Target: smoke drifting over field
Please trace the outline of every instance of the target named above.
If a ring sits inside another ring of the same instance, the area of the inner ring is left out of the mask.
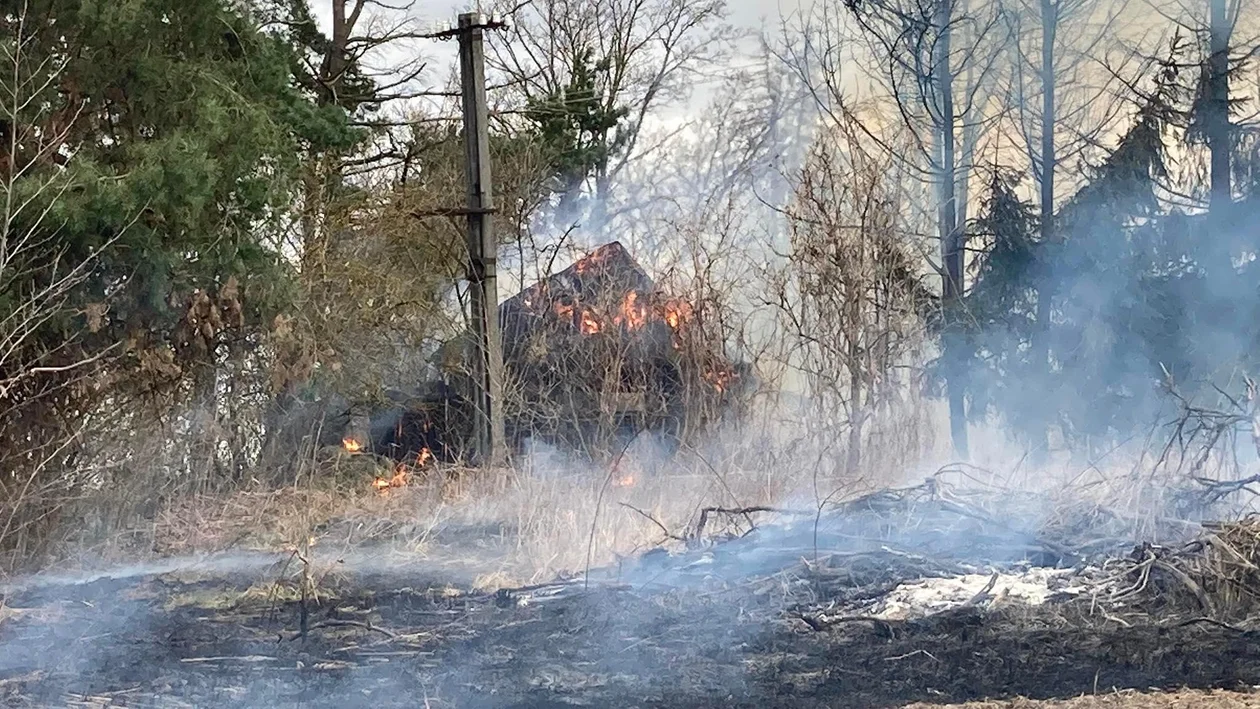
[[[1260,683],[1260,656],[1250,621],[1260,584],[1260,532],[1249,522],[1214,525],[1250,504],[1259,429],[1253,346],[1260,342],[1251,149],[1238,151],[1226,214],[1205,211],[1203,176],[1181,174],[1208,157],[1197,135],[1199,55],[1163,40],[1108,65],[1129,33],[1109,17],[1102,25],[1066,23],[1060,119],[1035,115],[1045,87],[1016,70],[1038,55],[1039,10],[978,2],[932,6],[951,20],[955,54],[937,63],[923,48],[941,46],[940,18],[904,15],[932,4],[876,1],[756,9],[784,13],[756,42],[721,21],[720,3],[545,0],[520,7],[519,33],[491,43],[503,52],[516,40],[560,47],[512,77],[509,57],[498,54],[496,146],[514,171],[550,170],[545,199],[523,189],[503,197],[503,297],[566,267],[597,245],[621,241],[651,276],[676,294],[649,316],[635,289],[601,313],[579,304],[543,304],[577,335],[654,328],[661,359],[677,362],[680,322],[686,318],[723,362],[751,362],[739,413],[680,443],[657,431],[636,431],[622,451],[554,448],[530,437],[510,469],[471,470],[445,459],[377,460],[366,443],[329,431],[334,444],[285,457],[285,411],[306,389],[346,380],[374,394],[413,386],[439,368],[421,362],[447,330],[459,330],[459,259],[437,249],[395,269],[420,271],[438,293],[416,332],[395,330],[394,312],[433,295],[370,270],[337,270],[358,256],[356,241],[342,252],[316,239],[333,208],[302,173],[312,206],[283,218],[307,231],[311,255],[327,245],[328,263],[301,263],[292,282],[314,303],[310,273],[327,267],[353,298],[310,305],[298,299],[254,331],[214,331],[213,317],[185,319],[172,337],[183,353],[205,325],[217,339],[200,370],[147,352],[126,366],[171,378],[176,422],[124,433],[2,476],[1,491],[36,490],[41,504],[0,498],[3,549],[20,558],[26,547],[6,534],[96,508],[127,554],[0,582],[0,699],[18,706],[73,702],[185,703],[198,706],[890,706],[912,701],[1028,695],[1063,697],[1106,688]],[[421,120],[383,127],[370,145],[395,162],[362,180],[368,196],[345,232],[368,241],[386,230],[381,204],[405,204],[398,242],[445,244],[406,201],[444,177],[439,167],[408,168],[434,148],[421,128],[451,116],[445,95],[414,97]],[[679,47],[680,65],[653,49],[623,68],[625,83],[614,97],[615,57],[591,56],[597,87],[565,86],[575,71],[552,32],[569,32],[602,52],[649,31],[641,45]],[[958,82],[956,114],[943,119],[932,80],[940,65]],[[1046,189],[1045,137],[1029,126],[1055,125],[1061,181]],[[1102,72],[1108,97],[1100,116],[1071,108],[1105,102],[1066,88]],[[338,332],[321,319],[354,301],[372,323]],[[728,394],[735,369],[698,368],[705,394]],[[969,464],[950,464],[949,420],[970,435]],[[215,283],[215,302],[240,315],[236,280]],[[408,357],[371,369],[373,336]],[[65,300],[89,316],[107,318],[96,291]],[[160,242],[162,220],[178,221],[182,202],[166,214],[141,214]],[[367,421],[368,438],[395,427],[402,415]],[[940,285],[961,251],[959,293]],[[64,536],[88,549],[112,548],[85,532]],[[130,391],[96,399],[99,410],[133,398]],[[618,116],[614,128],[589,128],[590,116]],[[549,110],[590,109],[550,123]],[[582,366],[592,378],[612,378],[597,363]],[[572,382],[543,382],[572,399]],[[0,397],[8,396],[9,371],[0,365]],[[1237,125],[1237,144],[1250,147],[1251,134]],[[4,453],[26,466],[35,453]]]
[[[452,510],[448,519],[429,522],[431,544],[384,538],[342,549],[327,538],[298,554],[236,553],[178,558],[99,571],[18,579],[1,588],[0,667],[8,686],[37,703],[127,691],[132,699],[237,706],[415,706],[502,707],[567,701],[661,705],[713,701],[757,707],[784,691],[784,682],[805,683],[787,695],[795,703],[812,692],[850,706],[926,697],[938,684],[886,659],[917,651],[948,659],[942,644],[964,643],[957,651],[974,658],[978,647],[1022,642],[1012,619],[1040,613],[1051,623],[1125,590],[1128,581],[1093,565],[1122,550],[1142,520],[1100,517],[1096,505],[962,483],[968,474],[946,473],[917,486],[882,491],[810,510],[808,497],[785,498],[777,511],[707,511],[705,529],[678,529],[672,554],[657,550],[552,581],[494,583],[507,549],[530,543],[524,511],[554,523],[565,515],[537,511],[541,488],[485,494]],[[605,527],[580,518],[552,540],[554,554],[616,541],[615,528],[642,517],[616,501],[664,515],[663,502],[700,491],[664,476],[651,489],[603,490],[602,515],[622,520]],[[591,471],[566,473],[539,457],[535,474],[572,503],[564,512],[588,513],[600,491],[589,483]],[[839,661],[870,668],[865,680],[835,686],[810,673]],[[946,670],[977,684],[952,686],[949,696],[963,699],[988,693],[982,668]],[[1000,691],[1027,692],[1041,676],[1020,674]],[[391,493],[414,518],[419,500],[403,490]],[[1150,532],[1168,543],[1188,531],[1175,526]],[[1143,678],[1157,684],[1173,676],[1160,664]],[[514,540],[487,534],[492,519]],[[991,625],[997,635],[975,637],[976,629]]]

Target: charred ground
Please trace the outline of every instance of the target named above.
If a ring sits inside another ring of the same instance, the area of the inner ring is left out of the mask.
[[[312,628],[305,639],[293,638],[299,612],[295,603],[242,602],[227,608],[166,604],[172,596],[201,592],[231,593],[232,586],[150,580],[137,584],[99,582],[61,603],[61,619],[52,623],[14,620],[6,634],[30,649],[3,662],[3,697],[9,706],[55,705],[96,696],[120,706],[172,705],[215,706],[451,706],[504,707],[598,706],[712,707],[899,706],[910,701],[950,702],[995,697],[1069,697],[1117,688],[1236,687],[1260,684],[1260,646],[1255,635],[1210,625],[1117,627],[1065,622],[1060,608],[1020,614],[960,610],[929,619],[815,632],[788,621],[763,626],[696,598],[603,589],[526,608],[502,608],[491,594],[444,600],[436,589],[350,587],[331,593],[312,608]],[[120,615],[133,620],[116,628]],[[374,631],[361,619],[372,616]]]
[[[722,540],[670,554],[657,551],[581,578],[522,588],[475,591],[467,574],[430,565],[366,568],[351,559],[257,556],[252,570],[226,573],[190,572],[7,588],[0,610],[0,696],[10,707],[90,702],[123,706],[412,706],[871,707],[1009,697],[1069,697],[1121,688],[1239,688],[1260,684],[1260,635],[1246,624],[1248,578],[1234,573],[1259,558],[1243,541],[1260,537],[1257,526],[1243,522],[1165,547],[1143,545],[1127,553],[1090,551],[1078,517],[1058,516],[1019,530],[972,499],[958,499],[928,486],[868,496],[808,521],[784,512],[779,523]],[[880,610],[894,588],[926,579],[999,572],[973,596],[903,617]],[[1030,560],[1040,552],[1040,564],[1057,554],[1060,579],[1044,604],[1026,605],[1006,597],[1007,580],[1037,569]],[[1212,547],[1240,555],[1236,565],[1226,568]],[[1061,558],[1070,547],[1080,558]]]

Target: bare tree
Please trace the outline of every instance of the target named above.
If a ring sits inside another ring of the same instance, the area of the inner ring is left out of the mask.
[[[873,82],[883,93],[874,97],[875,103],[887,106],[895,118],[860,122],[858,129],[892,156],[891,168],[934,187],[935,231],[940,247],[940,265],[932,264],[942,279],[942,309],[954,315],[963,292],[966,248],[965,222],[968,180],[986,131],[996,118],[989,101],[1006,32],[995,3],[972,0],[859,0],[845,3],[843,9],[823,1],[802,18],[801,42],[789,42],[782,55],[812,89],[820,109],[835,123],[861,114],[853,97],[862,91],[844,71],[845,67],[865,63],[867,67],[860,78]],[[947,328],[943,343],[952,437],[955,449],[962,456],[967,452],[965,372],[960,344]],[[909,150],[891,138],[890,123],[905,135]],[[849,18],[856,24],[857,37],[853,39]],[[964,142],[960,151],[958,139],[961,130]]]
[[[1232,9],[1229,0],[1208,0],[1208,54],[1206,84],[1206,100],[1203,104],[1203,117],[1204,131],[1210,152],[1210,188],[1209,209],[1218,217],[1227,211],[1233,200],[1231,181],[1231,156],[1233,149],[1230,120],[1230,48],[1231,36],[1241,8],[1241,0],[1234,0]]]
[[[306,175],[297,197],[302,207],[288,239],[287,249],[300,261],[303,277],[318,277],[340,228],[328,222],[328,210],[339,211],[336,202],[345,200],[347,183],[378,180],[377,172],[396,173],[408,169],[411,124],[417,119],[416,104],[424,99],[447,96],[449,92],[426,83],[428,66],[423,44],[431,39],[431,33],[421,30],[413,14],[414,2],[391,3],[380,0],[275,0],[259,9],[264,23],[285,28],[285,35],[294,45],[300,66],[294,72],[299,85],[313,96],[317,105],[345,110],[349,132],[321,135],[329,144],[308,146]],[[326,18],[326,30],[316,18]]]
[[[284,236],[285,250],[297,263],[302,294],[296,309],[273,326],[269,384],[272,396],[265,424],[269,450],[277,450],[277,434],[291,439],[293,427],[315,425],[301,420],[308,414],[295,393],[320,370],[325,388],[357,396],[398,382],[397,370],[413,365],[412,358],[430,344],[425,339],[450,328],[449,318],[437,309],[455,281],[461,257],[455,230],[439,219],[417,222],[411,211],[447,209],[462,198],[458,132],[450,128],[454,112],[429,116],[417,110],[419,101],[447,93],[429,86],[422,44],[430,35],[417,26],[412,2],[393,3],[380,0],[280,0],[270,21],[286,27],[302,62],[296,78],[321,106],[344,111],[351,131],[327,137],[325,143],[307,145],[295,219]]]
[[[627,166],[621,184],[624,220],[617,228],[617,238],[631,240],[646,265],[670,267],[692,246],[688,239],[675,238],[676,234],[713,235],[715,244],[723,243],[726,256],[748,256],[763,265],[773,255],[770,242],[782,236],[780,209],[790,197],[795,175],[807,152],[816,114],[801,93],[799,85],[773,57],[762,56],[757,64],[738,69],[719,83],[714,94],[683,134],[672,136],[657,153]],[[734,233],[715,225],[726,220],[718,213],[733,206],[741,215]],[[730,245],[738,245],[737,253],[728,251]],[[697,226],[711,221],[715,228]],[[743,285],[757,289],[751,280]],[[760,301],[762,292],[757,290],[755,300]]]
[[[1094,0],[1015,0],[1005,8],[1003,15],[1013,37],[1010,45],[1012,71],[1006,75],[1005,99],[1015,131],[1012,142],[1024,151],[1028,171],[1037,190],[1040,238],[1046,245],[1054,240],[1059,173],[1079,164],[1090,149],[1100,144],[1105,132],[1114,128],[1125,101],[1115,99],[1117,79],[1133,52],[1124,52],[1119,61],[1104,69],[1100,57],[1111,55],[1111,49],[1119,45],[1118,22],[1126,15],[1127,1],[1101,2]],[[1037,310],[1038,329],[1032,340],[1032,359],[1049,367],[1048,332],[1053,295],[1047,282],[1038,295]],[[1049,446],[1044,430],[1040,450]]]
[[[647,122],[667,106],[685,100],[722,55],[729,28],[724,24],[725,0],[532,0],[519,4],[504,1],[499,7],[508,16],[510,31],[491,39],[486,64],[511,90],[500,114],[521,114],[531,105],[536,107],[566,96],[566,90],[578,73],[591,71],[594,84],[588,110],[607,116],[620,115],[615,127],[601,126],[593,138],[597,154],[588,177],[593,183],[594,208],[587,221],[600,226],[617,215],[609,212],[616,182],[627,166],[662,147],[660,142],[645,141]]]
[[[879,415],[910,413],[895,406],[904,393],[913,389],[906,373],[923,340],[924,315],[935,298],[922,283],[916,267],[918,259],[904,233],[903,206],[906,192],[889,177],[892,158],[886,153],[867,151],[860,131],[853,122],[829,130],[818,139],[800,176],[795,198],[787,212],[791,237],[787,264],[772,292],[790,343],[789,359],[805,374],[817,405],[838,404],[845,418],[840,423],[847,431],[844,473],[856,476],[863,466],[863,445]]]
[[[53,352],[30,352],[33,335],[51,319],[65,311],[70,291],[84,279],[91,260],[67,261],[68,247],[56,241],[53,209],[57,196],[69,187],[69,182],[57,168],[72,148],[71,127],[81,106],[58,106],[47,99],[57,88],[61,73],[54,57],[40,57],[30,49],[35,35],[24,7],[21,13],[3,19],[7,38],[0,46],[0,60],[4,61],[3,91],[0,95],[0,242],[0,291],[15,298],[5,298],[5,309],[0,311],[0,400],[5,400],[11,389],[22,380],[45,371],[40,365],[57,358]],[[32,278],[33,273],[47,270],[48,278]],[[72,363],[61,363],[56,368],[71,367]]]
[[[92,351],[80,337],[57,338],[50,344],[42,335],[57,321],[82,322],[84,335],[100,329],[107,316],[105,304],[72,302],[74,294],[88,276],[100,253],[117,239],[118,235],[86,251],[60,238],[56,202],[75,184],[63,166],[77,148],[72,128],[84,107],[59,95],[64,69],[57,54],[40,48],[41,20],[24,4],[0,18],[0,132],[0,466],[0,545],[8,545],[31,519],[23,516],[37,492],[65,482],[45,479],[77,450],[79,421],[64,421],[64,414],[78,410],[83,380],[111,350]],[[51,513],[46,507],[33,518]]]
[[[417,27],[413,14],[415,2],[390,3],[379,0],[314,0],[328,9],[329,31],[325,37],[319,31],[310,0],[284,0],[272,21],[290,26],[293,35],[306,49],[298,77],[305,87],[317,94],[320,104],[341,106],[351,111],[358,126],[374,127],[402,124],[406,121],[390,121],[379,116],[379,109],[385,104],[444,94],[427,86],[423,80],[427,65],[419,43],[430,38],[430,34]]]

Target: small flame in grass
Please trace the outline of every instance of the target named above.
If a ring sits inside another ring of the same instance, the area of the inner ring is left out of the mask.
[[[363,446],[361,442],[352,437],[344,437],[342,443],[344,449],[348,452],[354,454],[362,452]]]
[[[380,493],[386,493],[392,488],[406,487],[410,482],[412,471],[405,463],[398,463],[392,477],[377,476],[371,486]],[[425,447],[417,455],[414,467],[421,468],[433,461],[434,457],[430,449]]]
[[[634,487],[637,481],[634,472],[633,460],[627,465],[627,460],[626,453],[624,452],[613,460],[611,467],[611,482],[614,487]]]
[[[393,476],[389,478],[382,476],[377,476],[373,482],[373,486],[378,492],[385,493],[391,488],[400,488],[408,485],[410,476],[410,472],[405,465],[399,464],[395,469]]]

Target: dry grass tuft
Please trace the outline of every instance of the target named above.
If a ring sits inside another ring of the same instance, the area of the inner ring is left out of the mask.
[[[285,551],[312,549],[315,557],[337,556],[351,569],[351,559],[397,562],[447,563],[470,571],[478,587],[487,589],[538,582],[608,564],[653,546],[678,543],[695,525],[701,509],[707,506],[739,506],[777,503],[791,490],[805,489],[813,482],[787,469],[768,474],[761,466],[711,465],[698,463],[652,474],[634,466],[634,484],[625,484],[624,470],[552,464],[485,470],[450,467],[415,471],[406,487],[373,490],[370,476],[312,475],[311,479],[338,482],[179,497],[165,506],[142,528],[100,544],[80,557],[96,564],[154,556],[176,556],[238,549]],[[746,530],[744,517],[709,521],[707,534]]]
[[[1040,700],[1020,698],[1005,700],[970,702],[958,704],[936,704],[916,703],[908,705],[904,709],[944,709],[951,706],[960,709],[1096,709],[1104,707],[1127,707],[1146,709],[1192,709],[1203,707],[1222,709],[1236,709],[1260,707],[1260,696],[1253,692],[1218,690],[1196,690],[1186,689],[1172,692],[1143,692],[1128,690],[1063,699]]]

